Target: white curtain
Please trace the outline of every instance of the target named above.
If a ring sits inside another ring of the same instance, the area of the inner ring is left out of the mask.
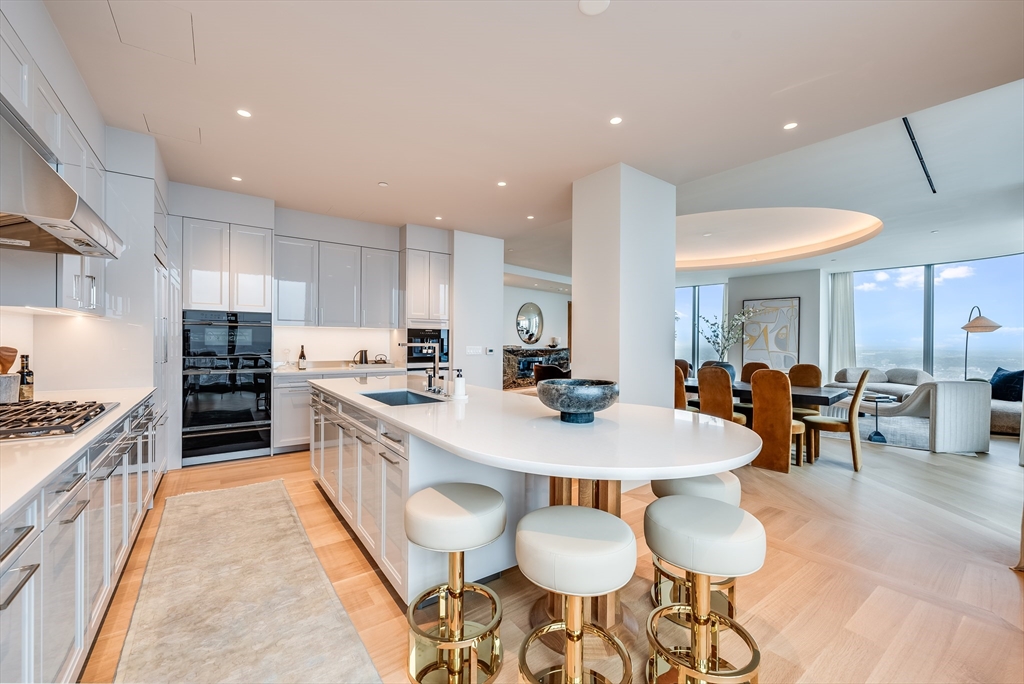
[[[856,366],[854,298],[853,272],[843,272],[831,274],[831,296],[829,338],[829,380],[838,371],[844,368]]]

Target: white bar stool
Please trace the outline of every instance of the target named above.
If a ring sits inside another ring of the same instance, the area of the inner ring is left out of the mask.
[[[604,675],[584,667],[583,640],[584,632],[599,637],[616,651],[624,669],[620,684],[629,684],[632,679],[632,662],[621,641],[598,625],[584,624],[584,598],[604,595],[616,591],[628,583],[636,568],[636,539],[629,525],[615,515],[596,509],[577,506],[550,506],[532,512],[520,519],[516,535],[516,558],[523,575],[539,587],[565,596],[564,620],[550,622],[535,629],[524,639],[519,651],[519,669],[523,679],[532,684],[604,684],[610,681]],[[566,638],[564,663],[534,674],[527,665],[527,654],[532,642],[554,631],[564,631]]]
[[[691,604],[676,603],[656,608],[648,618],[647,633],[652,653],[647,665],[647,681],[696,681],[726,684],[757,681],[760,653],[751,635],[731,618],[711,609],[711,576],[739,577],[751,574],[762,567],[766,553],[766,535],[762,524],[750,513],[729,504],[713,499],[676,495],[659,499],[647,507],[644,521],[645,539],[652,552],[668,563],[689,574],[692,579]],[[724,628],[732,629],[751,651],[750,661],[738,668],[719,656],[718,633]],[[689,646],[667,646],[658,639],[658,625],[662,617],[686,624],[691,629]]]
[[[502,665],[502,646],[498,635],[502,613],[499,597],[488,586],[464,582],[464,553],[494,542],[504,531],[506,523],[506,506],[502,495],[492,488],[473,483],[443,483],[418,491],[407,499],[405,510],[405,532],[410,541],[424,548],[448,554],[448,582],[423,591],[409,606],[407,614],[410,630],[408,673],[411,681],[427,684],[438,682],[457,684],[492,680]],[[487,597],[491,604],[491,618],[486,625],[464,621],[464,591],[477,593]],[[422,603],[437,598],[438,614],[436,621],[422,628],[415,620],[415,612]]]
[[[738,507],[741,500],[741,482],[734,473],[727,471],[705,476],[651,481],[653,494],[659,498],[676,495],[693,496],[717,500]],[[693,583],[689,573],[678,574],[666,568],[657,554],[651,553],[654,570],[654,580],[651,591],[651,602],[654,607],[664,606],[674,603],[692,604],[690,589]],[[727,577],[712,581],[712,610],[735,619],[736,601],[735,577]]]

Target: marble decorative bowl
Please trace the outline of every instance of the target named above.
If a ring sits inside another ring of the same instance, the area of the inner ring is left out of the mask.
[[[619,386],[614,381],[578,379],[550,379],[541,381],[537,385],[538,397],[545,406],[560,412],[561,421],[569,423],[590,423],[594,421],[594,412],[606,409],[618,400]]]

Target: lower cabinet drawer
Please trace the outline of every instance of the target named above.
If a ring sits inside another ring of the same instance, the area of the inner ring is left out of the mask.
[[[40,671],[42,575],[41,571],[41,540],[37,535],[18,556],[13,558],[10,567],[0,575],[0,651],[0,682],[36,682],[43,681]]]

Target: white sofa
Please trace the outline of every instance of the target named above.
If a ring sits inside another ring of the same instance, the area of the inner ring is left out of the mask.
[[[924,418],[928,419],[928,450],[935,452],[988,452],[990,443],[991,397],[991,384],[967,381],[934,381],[926,372],[907,369],[892,369],[891,375],[876,369],[845,369],[837,374],[837,378],[845,378],[827,385],[845,387],[851,384],[844,380],[865,370],[874,371],[877,381],[873,383],[871,374],[866,387],[870,391],[897,396],[897,402],[878,405],[878,415],[883,418],[900,416]],[[836,404],[830,412],[834,415],[845,416],[850,402],[849,398]],[[874,416],[875,403],[862,402],[860,411]],[[909,382],[892,382],[898,380],[920,380],[912,386]]]

